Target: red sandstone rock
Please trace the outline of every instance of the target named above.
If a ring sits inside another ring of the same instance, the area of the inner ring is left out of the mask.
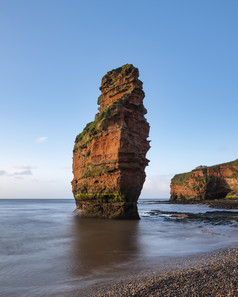
[[[230,199],[238,199],[238,160],[236,160],[231,162],[213,166],[209,167],[201,166],[187,173],[179,174],[175,175],[171,182],[171,200],[184,199],[191,199],[204,200],[225,198]]]
[[[98,98],[99,112],[95,117],[95,121],[88,124],[80,135],[76,137],[73,155],[73,170],[74,178],[72,182],[73,193],[76,200],[77,209],[81,210],[81,215],[91,217],[118,218],[139,218],[137,210],[137,201],[141,191],[145,178],[145,168],[148,164],[146,154],[150,147],[149,142],[147,139],[149,132],[149,125],[144,116],[147,112],[143,105],[144,93],[142,89],[142,82],[138,79],[139,73],[137,68],[132,65],[127,64],[119,68],[111,71],[103,77],[100,89],[102,93]]]

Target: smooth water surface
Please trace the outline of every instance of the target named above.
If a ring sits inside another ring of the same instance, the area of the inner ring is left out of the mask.
[[[177,213],[181,214],[188,213],[194,214],[210,212],[215,210],[203,205],[182,205],[159,203],[155,200],[139,200],[139,210],[141,221],[125,221],[90,219],[83,219],[73,213],[75,206],[73,200],[17,200],[0,200],[0,296],[47,296],[54,293],[65,294],[72,289],[80,288],[107,279],[112,279],[131,271],[136,271],[156,265],[165,259],[208,252],[238,243],[237,213],[233,211],[232,215],[227,224],[208,222],[176,216]]]

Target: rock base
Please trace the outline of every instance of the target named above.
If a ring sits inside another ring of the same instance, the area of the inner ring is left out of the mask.
[[[98,202],[76,201],[76,205],[77,207],[75,211],[79,213],[81,217],[90,218],[94,218],[115,219],[132,219],[136,220],[140,219],[139,216],[137,207],[137,203],[121,202],[107,202],[109,203]]]

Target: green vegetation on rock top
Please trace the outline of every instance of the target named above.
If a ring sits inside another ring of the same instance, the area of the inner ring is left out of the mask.
[[[103,86],[113,84],[113,83],[116,79],[119,74],[123,75],[127,75],[131,73],[133,70],[134,68],[137,72],[139,70],[136,68],[131,64],[126,64],[122,66],[112,70],[107,73],[102,79],[100,90]]]
[[[195,185],[196,188],[192,189],[195,190],[199,190],[200,186],[204,186],[200,183],[204,183],[204,182],[208,183],[212,182],[216,182],[217,177],[208,174],[208,170],[214,170],[218,169],[222,166],[226,166],[233,171],[233,178],[238,178],[238,172],[234,166],[238,166],[238,158],[237,160],[212,166],[207,166],[201,165],[197,167],[190,172],[185,173],[177,174],[171,179],[171,184],[174,185],[182,185],[187,181],[188,181],[190,177],[192,172],[197,171],[203,171],[204,177],[195,177],[196,182],[201,184]]]
[[[188,181],[191,175],[191,172],[187,172],[187,173],[178,174],[174,176],[171,180],[171,184],[175,184],[180,185],[184,184],[187,180]]]
[[[114,72],[118,73],[122,73],[126,71],[134,68],[135,67],[131,64],[128,64],[128,63],[124,65],[115,69],[113,69],[107,73],[109,73],[109,74]]]
[[[202,165],[199,166],[192,170],[192,171],[203,170],[208,168],[208,166]]]
[[[238,166],[238,159],[235,160],[230,162],[228,162],[219,164],[210,166],[205,166],[203,165],[199,166],[192,170],[193,171],[201,170],[206,169],[214,169],[218,168],[222,166]]]

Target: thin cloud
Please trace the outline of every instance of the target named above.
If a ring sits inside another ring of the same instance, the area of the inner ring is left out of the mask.
[[[29,170],[34,169],[34,167],[29,165],[9,165],[8,168],[14,169],[25,170]]]
[[[36,143],[40,143],[45,141],[49,138],[45,137],[41,137],[35,140]]]
[[[27,170],[17,171],[19,172],[10,173],[4,170],[0,170],[0,176],[6,176],[12,179],[23,179],[23,176],[30,176],[32,175],[32,171],[29,169],[25,169]]]
[[[143,187],[142,193],[142,197],[149,198],[169,198],[170,192],[170,184],[171,178],[174,176],[171,174],[167,175],[156,175],[149,177],[147,177]]]
[[[9,175],[9,177],[12,179],[21,180],[25,179],[21,176]]]
[[[20,172],[16,172],[13,174],[14,176],[19,175],[32,175],[32,171],[28,169]]]

